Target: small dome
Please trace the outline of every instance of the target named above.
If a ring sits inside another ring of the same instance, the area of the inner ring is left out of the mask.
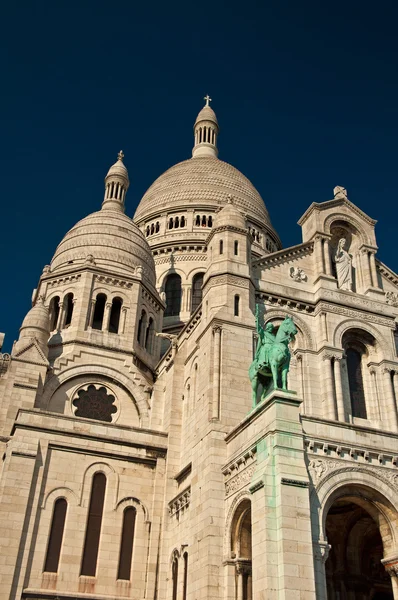
[[[124,155],[122,151],[120,151],[118,155],[118,159],[110,168],[106,176],[105,180],[109,177],[114,176],[114,175],[122,177],[128,180],[129,180],[128,176],[128,172],[126,167],[123,162]]]
[[[218,126],[218,123],[216,115],[213,109],[208,105],[205,105],[198,114],[197,119],[196,117],[195,125],[202,121],[210,121],[214,123]]]
[[[228,202],[217,215],[215,219],[213,229],[216,229],[220,227],[228,226],[237,227],[242,229],[246,229],[246,222],[244,216],[240,210],[236,208],[230,199]]]
[[[53,273],[74,267],[81,266],[87,261],[87,257],[91,255],[97,267],[125,276],[134,275],[137,267],[142,267],[144,278],[154,286],[156,281],[154,259],[145,237],[131,219],[122,212],[114,210],[102,210],[89,215],[77,223],[65,236],[57,248],[51,263],[51,272]]]
[[[44,305],[42,297],[40,297],[34,306],[28,312],[23,321],[20,331],[19,341],[33,339],[37,339],[42,344],[46,344],[50,334],[50,328],[49,309]]]

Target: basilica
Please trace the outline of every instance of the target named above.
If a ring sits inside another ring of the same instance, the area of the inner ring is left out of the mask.
[[[335,186],[328,197],[302,208],[302,243],[284,249],[262,198],[252,183],[236,168],[218,158],[219,125],[209,97],[194,122],[193,155],[160,175],[143,196],[132,219],[128,214],[129,178],[122,151],[106,175],[102,204],[68,231],[43,269],[11,353],[0,355],[0,438],[2,461],[0,480],[0,599],[14,600],[398,600],[398,275],[378,259],[374,220],[360,209],[343,186]],[[248,372],[267,335],[270,345],[287,320],[294,329],[288,348],[290,359],[286,385],[253,386]]]

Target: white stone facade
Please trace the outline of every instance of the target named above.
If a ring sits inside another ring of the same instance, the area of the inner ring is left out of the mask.
[[[398,276],[376,258],[375,222],[349,200],[345,188],[335,187],[333,200],[311,205],[300,220],[304,242],[283,250],[260,195],[241,173],[217,158],[218,123],[208,99],[195,124],[193,157],[164,173],[145,194],[133,221],[123,213],[129,181],[121,152],[106,177],[102,209],[79,222],[60,243],[50,264],[45,267],[11,356],[0,354],[0,438],[3,454],[0,488],[0,599],[177,600],[398,600],[398,360],[397,356]],[[253,407],[248,371],[256,346],[255,307],[259,304],[262,320],[278,325],[289,315],[299,331],[293,344],[288,391],[276,390]],[[343,237],[351,272],[343,290],[335,265],[336,248]]]

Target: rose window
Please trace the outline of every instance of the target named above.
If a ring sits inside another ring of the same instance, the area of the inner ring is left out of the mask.
[[[74,399],[72,403],[75,408],[75,415],[81,417],[108,422],[112,422],[112,415],[117,412],[117,408],[115,405],[115,396],[109,393],[105,386],[97,387],[91,384],[85,389],[80,389],[77,394],[77,398]]]

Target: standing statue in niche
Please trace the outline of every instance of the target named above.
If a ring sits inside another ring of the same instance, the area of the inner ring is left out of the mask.
[[[253,394],[253,407],[256,407],[258,389],[261,384],[263,390],[260,399],[262,401],[272,389],[280,389],[287,390],[287,376],[290,364],[290,351],[288,346],[290,342],[294,340],[297,330],[291,317],[286,317],[275,334],[275,328],[273,324],[268,322],[264,328],[260,323],[258,308],[256,304],[256,328],[258,335],[258,343],[254,359],[249,369],[249,377],[251,382]]]
[[[334,259],[335,260],[338,284],[338,288],[344,290],[348,291],[352,291],[352,260],[349,254],[344,248],[346,242],[346,238],[341,238],[338,243],[338,245]]]

